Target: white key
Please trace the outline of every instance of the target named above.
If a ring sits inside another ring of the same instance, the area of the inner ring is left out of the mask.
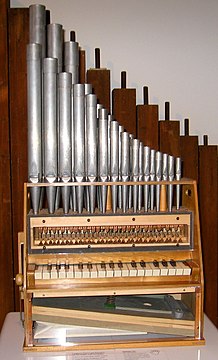
[[[122,263],[121,271],[121,275],[122,277],[126,277],[129,276],[129,269],[126,263]]]
[[[61,264],[59,270],[58,269],[58,274],[59,278],[66,278],[65,264]]]
[[[150,263],[150,265],[152,269],[152,276],[160,276],[160,268],[155,266],[153,263]]]
[[[182,265],[182,263],[183,262],[180,261],[176,262],[176,275],[180,276],[183,275],[184,271],[184,269]]]
[[[110,264],[107,263],[106,266],[106,277],[113,277],[114,275],[114,271],[112,267],[111,268]]]
[[[84,264],[83,266],[82,273],[82,277],[85,278],[90,278],[90,272],[89,265],[88,264]]]
[[[182,261],[183,271],[183,275],[191,275],[191,268],[183,262]]]
[[[143,267],[141,263],[137,263],[138,272],[137,275],[140,276],[144,276],[145,275],[146,263],[145,266],[144,265]]]
[[[52,265],[51,272],[51,279],[57,279],[58,278],[58,274],[57,267],[56,265]]]
[[[70,266],[66,268],[66,272],[67,278],[74,278],[74,270],[73,265],[68,265]]]
[[[129,276],[137,276],[137,268],[137,264],[135,263],[130,263],[129,265],[128,263],[129,272]],[[136,267],[133,266],[133,265],[134,264],[136,265]]]
[[[106,277],[106,268],[102,265],[104,264],[97,264],[96,267],[97,267],[98,275],[99,278],[102,278]]]
[[[50,279],[51,272],[51,268],[49,266],[45,265],[44,267],[43,265],[42,278],[45,279]]]
[[[97,278],[98,277],[98,273],[97,266],[94,264],[92,264],[92,268],[90,270],[90,277],[93,278]]]
[[[152,268],[150,263],[146,263],[145,274],[145,276],[153,276],[153,268]]]
[[[171,262],[168,262],[168,268],[169,270],[168,275],[169,275],[172,276],[170,275],[175,276],[176,274],[176,267],[173,266],[169,263]]]
[[[116,263],[114,263],[114,277],[121,277],[122,276],[122,272],[121,267],[118,267],[120,266]]]
[[[43,266],[41,265],[39,265],[37,269],[35,271],[35,279],[42,279]]]
[[[168,267],[164,266],[160,261],[159,265],[160,269],[160,274],[161,276],[165,276],[168,275]]]
[[[75,278],[82,278],[83,276],[82,277],[83,273],[83,270],[81,266],[80,264],[80,266],[76,264],[75,266],[74,264],[74,272]]]

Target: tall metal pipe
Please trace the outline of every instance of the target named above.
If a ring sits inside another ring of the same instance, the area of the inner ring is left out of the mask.
[[[139,147],[140,143],[139,139],[133,139],[132,142],[132,179],[135,183],[136,182],[139,180]],[[136,212],[138,207],[138,185],[134,185],[133,188],[133,211]]]
[[[133,167],[133,141],[134,137],[133,134],[129,134],[129,167],[129,180],[132,181],[133,179],[133,171],[132,173]],[[128,208],[131,209],[132,207],[133,194],[133,190],[131,185],[129,185],[128,188]]]
[[[56,58],[58,61],[58,73],[63,71],[63,28],[61,24],[52,23],[47,26],[47,56],[52,58]]]
[[[27,98],[28,106],[28,181],[34,183],[40,182],[42,179],[42,142],[41,138],[42,132],[42,87],[41,64],[41,45],[37,44],[27,44],[27,90],[28,100]],[[34,213],[38,213],[39,207],[40,198],[41,190],[39,187],[31,188],[31,197],[32,205]]]
[[[41,55],[43,59],[46,55],[46,9],[44,5],[36,4],[29,6],[29,43],[36,43],[41,45],[41,50],[42,48]]]
[[[151,149],[150,166],[150,179],[151,181],[155,181],[155,177],[156,173],[155,169],[156,163],[156,151],[153,149]],[[152,212],[154,209],[154,193],[155,187],[152,183],[150,186],[150,208]]]
[[[156,170],[155,168],[156,174],[156,181],[160,182],[162,178],[162,153],[158,151],[156,153]],[[159,212],[160,210],[160,184],[157,184],[156,187],[156,211]]]
[[[74,84],[73,87],[73,97],[74,95],[73,104],[74,130],[74,171],[75,179],[78,183],[85,180],[85,88],[84,84]],[[83,202],[84,188],[81,186],[77,186],[76,188],[77,208],[79,213],[81,213],[83,208]]]
[[[151,151],[150,147],[146,146],[144,148],[144,181],[148,182],[150,179],[150,165],[151,155]],[[144,208],[145,212],[147,212],[149,207],[149,194],[150,194],[149,190],[149,185],[147,184],[145,185],[144,186]]]
[[[108,178],[110,181],[110,177],[111,161],[111,121],[113,121],[113,116],[110,114],[108,114]]]
[[[122,179],[121,174],[121,167],[122,161],[121,156],[122,142],[121,138],[122,139],[121,135],[124,131],[124,127],[121,125],[119,125],[119,151],[118,149],[119,157],[119,180],[121,180]],[[122,209],[122,186],[118,186],[118,205],[119,209]]]
[[[99,138],[98,160],[98,165],[99,179],[102,183],[108,180],[108,124],[107,113],[106,109],[100,109],[99,116],[98,138]],[[101,210],[104,214],[106,212],[107,194],[107,186],[101,186],[100,189],[100,200]]]
[[[94,183],[97,179],[97,98],[95,94],[86,95],[86,144],[85,142],[86,173],[87,181]],[[94,213],[95,209],[96,197],[96,186],[89,186],[87,190],[88,201],[90,212]]]
[[[143,181],[143,169],[144,151],[144,146],[142,142],[140,140],[139,151],[139,181]],[[139,185],[138,188],[138,210],[140,211],[142,207],[142,200],[143,196],[142,192],[143,188],[142,185]]]
[[[58,66],[57,59],[51,58],[45,58],[43,62],[43,108],[44,130],[44,162],[45,180],[50,183],[57,181],[58,171],[58,150],[57,127],[57,64]],[[52,186],[46,188],[48,204],[49,213],[53,213],[55,209],[56,187]]]
[[[58,74],[58,88],[59,110],[59,167],[58,172],[60,180],[65,183],[69,182],[71,180],[72,168],[72,157],[71,134],[71,97],[72,77],[71,73],[63,72]],[[64,213],[69,213],[70,195],[70,186],[62,187],[61,186],[63,209]]]
[[[181,173],[182,169],[180,168],[182,167],[181,162],[181,158],[177,157],[176,160],[176,179],[177,181],[181,180]],[[181,187],[180,185],[176,185],[176,209],[179,210],[180,206],[180,199]]]
[[[71,41],[67,41],[69,42],[64,42],[64,70],[72,74],[72,84],[80,83],[79,82],[79,46],[77,42]]]
[[[130,147],[129,145],[130,141],[129,137],[129,133],[125,132],[122,132],[121,135],[121,179],[124,183],[125,182],[129,180],[130,168]],[[128,206],[128,186],[126,185],[122,185],[122,206],[124,214],[127,210]]]
[[[168,154],[164,153],[163,156],[162,172],[162,179],[165,181],[169,180],[168,179]]]
[[[116,120],[112,120],[110,124],[110,177],[112,182],[117,182],[119,179],[119,124]],[[116,185],[112,185],[112,209],[114,213],[115,213],[117,209],[118,193],[118,186]]]
[[[173,181],[174,179],[174,157],[170,155],[168,157],[168,173],[169,181]],[[170,184],[168,186],[168,211],[170,212],[172,211],[173,199],[173,186],[174,185]]]

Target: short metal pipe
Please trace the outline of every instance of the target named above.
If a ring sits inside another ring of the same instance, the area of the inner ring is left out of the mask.
[[[77,42],[69,41],[68,42],[64,42],[64,71],[68,72],[72,74],[72,84],[80,83],[79,82],[79,46]]]
[[[47,56],[52,58],[56,58],[58,61],[58,72],[62,72],[63,68],[63,28],[61,24],[57,24],[53,23],[47,26]]]

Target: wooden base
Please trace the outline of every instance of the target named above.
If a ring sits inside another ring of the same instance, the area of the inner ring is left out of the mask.
[[[205,345],[205,338],[199,339],[193,339],[195,338],[187,339],[167,339],[161,340],[154,339],[142,342],[142,341],[115,342],[103,343],[95,343],[73,344],[68,346],[62,345],[57,345],[27,346],[23,345],[23,351],[28,352],[36,351],[37,352],[45,352],[70,351],[74,350],[76,351],[81,350],[79,351],[88,350],[104,350],[128,348],[146,348],[159,347],[194,346],[198,346]]]

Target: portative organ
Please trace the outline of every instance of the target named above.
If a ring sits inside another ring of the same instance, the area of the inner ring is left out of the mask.
[[[45,36],[45,8],[40,5],[30,6],[30,43],[27,48],[28,90],[28,181],[24,186],[24,230],[19,235],[19,273],[16,278],[24,308],[25,350],[50,350],[100,348],[129,346],[148,346],[154,344],[182,345],[203,343],[203,277],[196,182],[181,177],[181,159],[148,147],[124,129],[97,100],[90,84],[79,84],[79,48],[76,42],[65,42],[64,64],[62,66],[62,26],[53,23],[48,26],[48,57],[44,56]],[[76,335],[79,326],[85,330],[84,325],[89,326],[94,334],[101,327],[103,336],[91,337],[85,342]],[[63,326],[67,327],[64,345],[56,335]],[[58,331],[46,335],[45,324],[49,324]],[[111,334],[106,340],[106,332],[109,327]],[[41,26],[35,26],[38,20]]]

